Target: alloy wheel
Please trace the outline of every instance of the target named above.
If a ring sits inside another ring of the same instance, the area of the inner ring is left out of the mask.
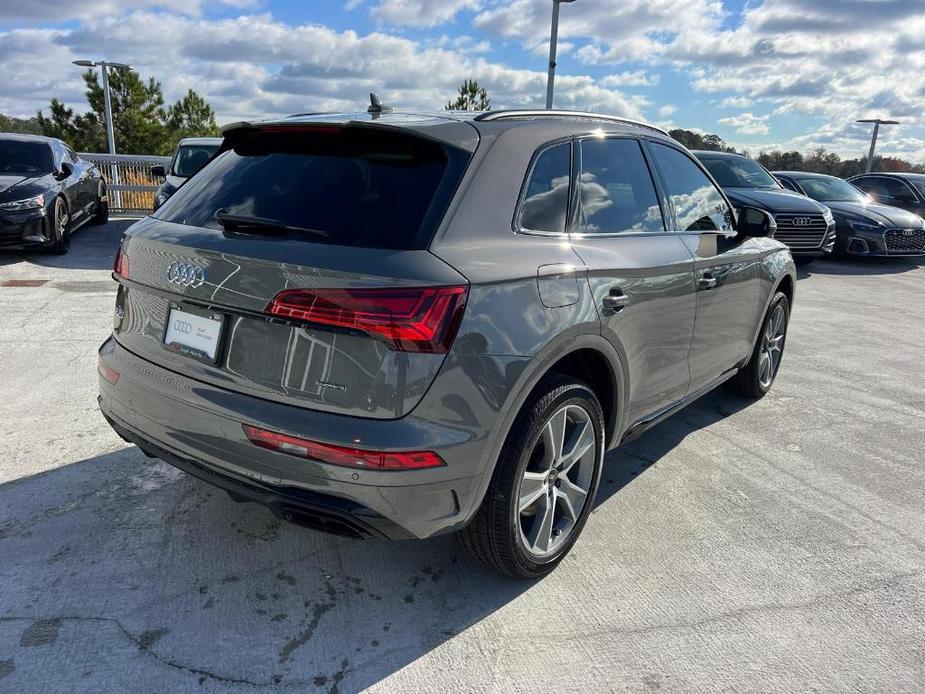
[[[598,449],[592,418],[586,410],[578,405],[570,404],[559,409],[548,420],[534,447],[519,486],[517,511],[520,539],[527,552],[536,557],[544,557],[554,553],[570,535],[588,501],[588,492],[592,485]]]
[[[763,333],[762,346],[759,357],[758,379],[763,389],[769,389],[776,376],[781,360],[786,332],[786,314],[782,305],[778,304],[767,319]]]
[[[58,242],[65,240],[68,234],[69,216],[64,202],[59,198],[55,204],[55,223]]]

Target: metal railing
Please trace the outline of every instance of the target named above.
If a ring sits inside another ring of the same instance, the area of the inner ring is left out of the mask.
[[[169,163],[170,157],[161,156],[104,154],[96,153],[79,153],[82,158],[98,165],[101,169],[106,180],[109,193],[110,212],[116,214],[148,214],[154,209],[154,192],[164,179],[152,175],[150,170],[152,166],[160,164],[166,167]]]

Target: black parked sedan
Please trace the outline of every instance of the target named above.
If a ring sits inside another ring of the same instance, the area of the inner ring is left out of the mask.
[[[45,249],[54,253],[66,253],[70,244],[71,233],[86,222],[106,223],[109,212],[106,184],[97,166],[81,158],[61,140],[41,136],[0,133],[0,248],[22,249],[33,248]]]
[[[868,194],[877,202],[901,208],[914,213],[921,217],[925,217],[925,174],[882,172],[874,172],[859,175],[848,179],[849,182]]]
[[[774,176],[786,187],[823,203],[833,211],[836,222],[837,237],[835,253],[871,256],[904,256],[925,254],[925,220],[911,212],[892,206],[877,203],[868,195],[850,183],[834,176],[803,172],[774,172]]]

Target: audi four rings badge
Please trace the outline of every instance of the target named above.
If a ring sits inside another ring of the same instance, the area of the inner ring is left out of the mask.
[[[172,283],[184,287],[197,288],[203,285],[206,279],[206,272],[203,267],[187,262],[175,261],[169,265],[166,271],[166,279]]]

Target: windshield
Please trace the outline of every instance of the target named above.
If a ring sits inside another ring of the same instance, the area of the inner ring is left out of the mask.
[[[183,145],[179,148],[172,165],[171,174],[178,177],[187,178],[194,174],[205,165],[218,148],[220,144],[198,144],[196,145]]]
[[[371,129],[349,129],[315,126],[312,132],[286,133],[260,131],[237,134],[229,144],[233,145],[210,162],[161,207],[155,216],[170,222],[240,234],[256,234],[275,230],[277,236],[315,242],[374,248],[406,249],[426,247],[469,159],[464,153],[422,138]]]
[[[759,163],[744,157],[716,158],[705,157],[700,160],[714,177],[721,187],[732,187],[777,190],[782,188],[777,182]]]
[[[870,202],[868,196],[851,184],[841,179],[824,177],[795,178],[799,184],[808,196],[816,200],[826,202]]]
[[[18,174],[30,176],[43,175],[54,171],[54,165],[52,151],[49,145],[39,142],[29,142],[14,140],[0,140],[0,174]]]

